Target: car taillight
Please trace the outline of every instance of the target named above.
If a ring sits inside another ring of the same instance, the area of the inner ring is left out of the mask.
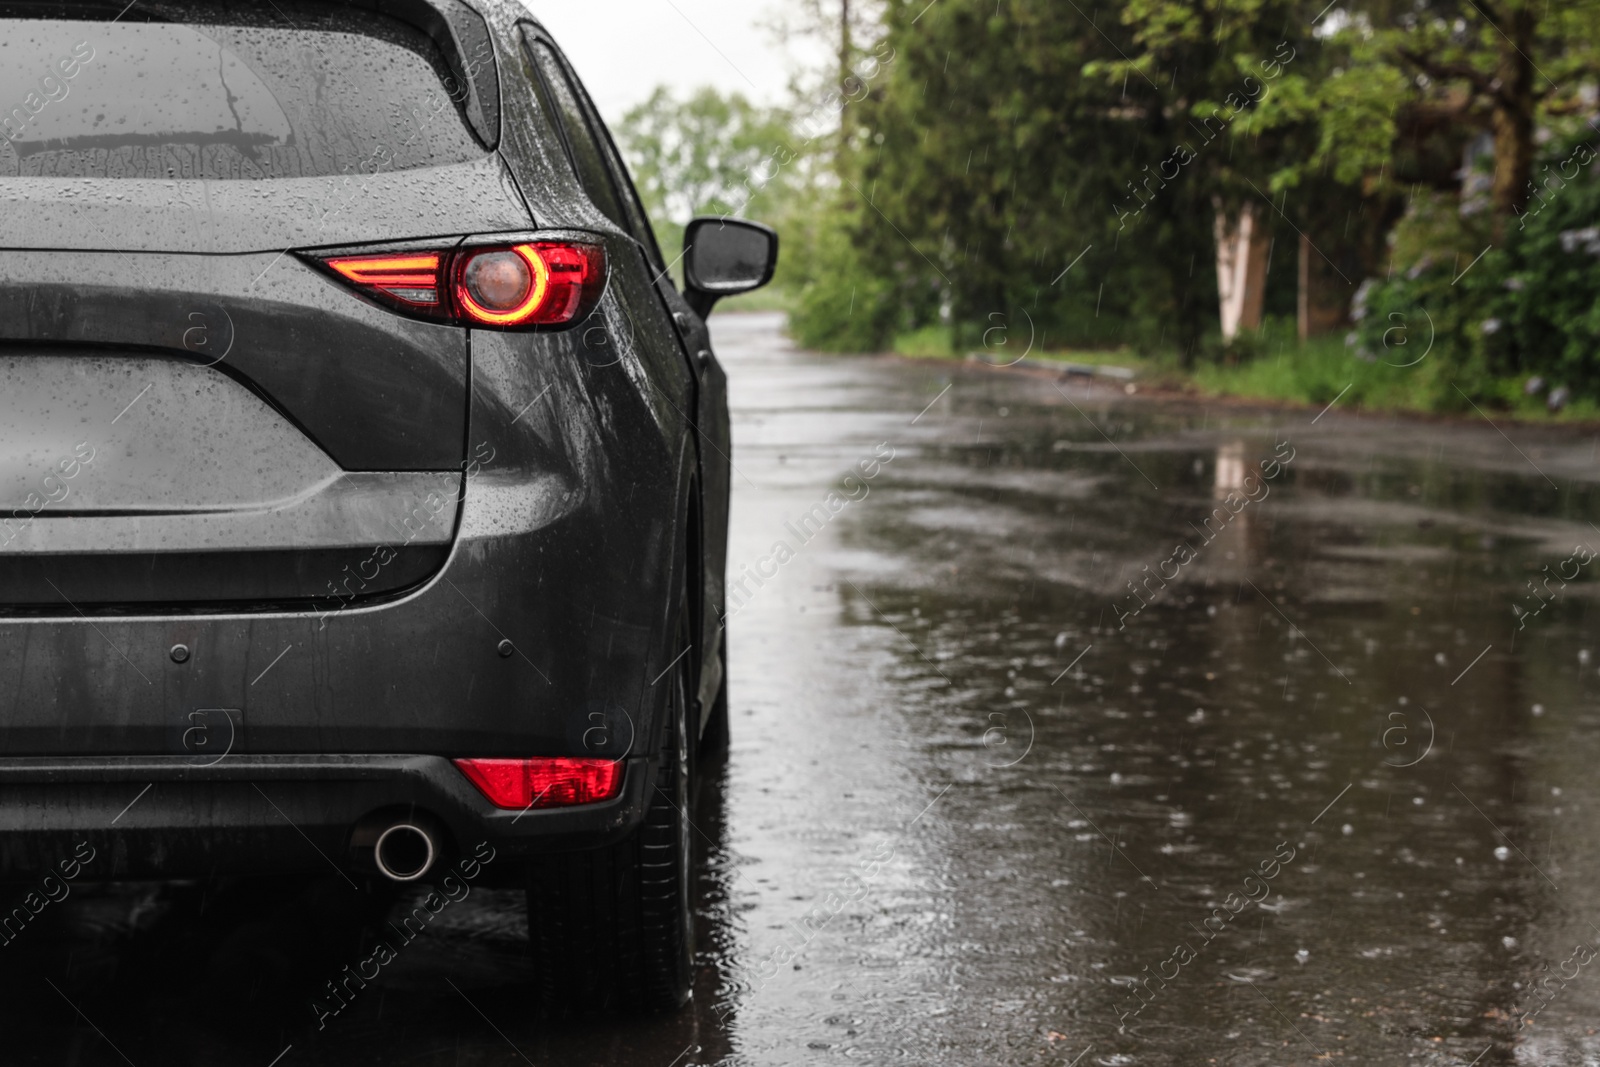
[[[456,257],[454,287],[457,304],[465,317],[479,324],[502,326],[562,324],[574,320],[590,291],[602,278],[601,250],[595,246],[543,243],[516,245],[508,248],[465,250]]]
[[[377,291],[403,303],[424,307],[436,306],[439,302],[438,275],[442,256],[437,253],[338,257],[325,260],[328,266],[358,288]]]
[[[397,311],[472,327],[506,329],[570,324],[589,314],[605,287],[605,254],[599,245],[562,241],[534,241],[514,244],[469,246],[452,250],[321,256],[316,260],[353,288]]]
[[[613,798],[620,792],[624,767],[620,760],[560,757],[530,759],[458,759],[453,762],[495,806],[506,809],[546,808],[586,804]]]

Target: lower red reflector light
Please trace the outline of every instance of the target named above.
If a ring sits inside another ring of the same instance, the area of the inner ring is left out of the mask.
[[[507,809],[549,808],[586,804],[613,798],[620,793],[624,767],[620,760],[560,757],[532,759],[458,759],[453,762],[496,807]]]

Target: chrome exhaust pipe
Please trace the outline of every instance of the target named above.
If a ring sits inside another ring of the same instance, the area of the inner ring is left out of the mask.
[[[418,822],[402,821],[391,824],[379,834],[373,846],[373,861],[380,874],[397,883],[413,882],[423,878],[432,869],[439,853],[438,843],[430,829]]]

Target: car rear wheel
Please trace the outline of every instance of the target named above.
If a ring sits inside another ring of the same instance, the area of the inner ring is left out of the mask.
[[[727,668],[727,636],[724,632],[719,653],[722,669],[722,680],[710,714],[706,721],[699,748],[699,755],[702,767],[714,767],[724,761],[728,755],[730,740],[729,708],[728,704],[729,680]]]
[[[540,997],[546,1009],[563,1015],[632,1010],[657,1011],[677,1009],[689,998],[693,962],[690,810],[695,759],[690,738],[687,665],[679,664],[659,683],[673,686],[659,742],[659,770],[643,822],[628,839],[602,849],[553,856],[536,861],[530,870],[527,896],[531,950]]]

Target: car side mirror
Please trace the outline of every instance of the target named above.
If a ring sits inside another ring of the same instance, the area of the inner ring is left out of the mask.
[[[777,264],[779,245],[777,233],[770,227],[744,219],[724,216],[706,216],[693,219],[685,230],[684,265],[687,300],[696,313],[704,317],[721,297],[752,291],[768,284],[772,278]]]

